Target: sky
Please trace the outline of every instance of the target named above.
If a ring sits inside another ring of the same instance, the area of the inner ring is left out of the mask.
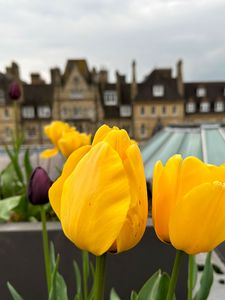
[[[137,77],[139,82],[155,68],[170,67],[174,69],[177,61],[182,58],[184,65],[184,81],[200,81],[225,80],[225,0],[219,0],[70,0],[56,0],[52,1],[30,0],[0,0],[0,72],[4,71],[6,66],[15,61],[19,64],[22,79],[29,81],[29,73],[34,72],[40,72],[43,78],[49,81],[49,68],[59,66],[63,73],[67,59],[86,58],[90,68],[94,67],[98,70],[104,68],[109,70],[111,80],[115,80],[116,69],[130,80],[131,74],[131,63],[134,58],[137,64]]]

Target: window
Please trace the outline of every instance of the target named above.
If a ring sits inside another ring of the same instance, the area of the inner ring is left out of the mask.
[[[131,106],[127,105],[124,105],[120,107],[120,116],[125,117],[130,117],[131,115]]]
[[[27,128],[26,132],[27,130],[27,137],[31,138],[35,136],[36,134],[36,128],[34,127],[31,127]]]
[[[8,138],[12,136],[12,129],[8,127],[5,127],[4,132],[5,130],[5,136]]]
[[[41,118],[50,118],[51,116],[51,110],[49,106],[42,106],[38,107],[38,117]]]
[[[194,113],[196,110],[196,104],[194,102],[190,102],[186,104],[186,112],[189,113]]]
[[[4,117],[5,119],[9,119],[10,115],[9,110],[7,107],[4,109]]]
[[[0,104],[4,104],[5,102],[5,95],[3,90],[0,90]]]
[[[146,107],[142,106],[140,108],[140,114],[143,115],[145,114],[145,108]]]
[[[80,78],[78,76],[74,76],[73,80],[75,85],[79,84]]]
[[[208,102],[201,102],[200,105],[200,112],[204,112],[203,113],[211,111],[210,110],[210,103]]]
[[[104,101],[105,105],[110,106],[114,106],[118,104],[118,100],[116,91],[105,91],[104,94]]]
[[[80,107],[75,107],[73,111],[73,114],[75,118],[77,118],[81,117],[82,113],[82,111]]]
[[[166,113],[166,106],[162,106],[162,114],[165,115]]]
[[[66,107],[62,107],[61,114],[62,112],[62,115],[64,118],[68,116],[68,108]]]
[[[172,110],[172,114],[175,115],[176,115],[177,111],[177,109],[176,105],[173,105]]]
[[[154,98],[155,97],[160,97],[164,96],[164,86],[162,85],[154,85],[152,90]]]
[[[154,115],[156,114],[156,110],[155,106],[152,106],[151,109],[151,114]]]
[[[145,124],[141,124],[140,130],[141,136],[145,136],[146,134],[146,129]]]
[[[196,96],[199,97],[205,97],[206,95],[206,89],[204,87],[200,87],[198,88],[197,88],[196,92]]]
[[[223,112],[224,110],[224,102],[220,101],[216,101],[218,102],[215,102],[214,107],[214,111],[217,112]]]
[[[31,119],[35,117],[35,114],[34,107],[30,106],[25,106],[27,107],[23,107],[22,110],[22,114],[23,118]]]
[[[76,90],[72,90],[70,93],[70,96],[69,96],[71,100],[75,100],[78,99],[76,100],[83,99],[84,98],[83,93],[82,95],[81,91]]]

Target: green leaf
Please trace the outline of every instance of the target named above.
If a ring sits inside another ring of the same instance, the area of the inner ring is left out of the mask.
[[[21,196],[16,196],[8,198],[0,201],[0,220],[7,221],[11,218],[10,217],[12,210],[18,206],[21,200]]]
[[[110,294],[110,300],[120,300],[120,298],[116,292],[114,288],[112,288]]]
[[[213,282],[213,267],[211,263],[211,253],[210,251],[207,255],[203,272],[201,278],[200,283],[200,287],[196,294],[194,298],[194,300],[206,300],[210,292],[211,287]]]
[[[167,292],[168,290],[170,279],[167,273],[161,273],[161,269],[159,271],[152,275],[152,276],[144,285],[141,289],[137,297],[133,299],[140,300],[162,300],[166,299]]]
[[[131,293],[131,298],[129,299],[133,300],[137,300],[138,296],[138,294],[133,290]]]
[[[59,259],[60,259],[58,254],[56,260],[55,257],[55,252],[53,243],[51,241],[50,248],[50,257],[52,270],[51,279],[51,289],[49,295],[49,300],[68,300],[67,287],[63,277],[62,276],[58,271]]]
[[[13,299],[16,300],[24,300],[15,289],[9,282],[7,282],[7,286]]]
[[[30,159],[29,149],[26,149],[24,156],[24,164],[26,176],[27,183],[29,183],[30,177],[33,169],[31,164]]]
[[[24,187],[23,174],[21,168],[19,164],[19,159],[18,154],[19,150],[15,150],[14,148],[14,152],[9,150],[8,146],[6,146],[5,149],[11,161],[11,162],[13,165],[15,172],[17,175],[18,179]]]
[[[73,264],[73,266],[75,275],[76,287],[76,293],[75,300],[77,296],[78,298],[78,296],[81,297],[81,276],[79,267],[76,261],[74,259]]]
[[[3,198],[7,198],[11,196],[17,195],[21,190],[21,186],[20,182],[19,182],[16,174],[12,163],[9,163],[6,167],[1,173],[0,175],[1,181],[1,197]]]

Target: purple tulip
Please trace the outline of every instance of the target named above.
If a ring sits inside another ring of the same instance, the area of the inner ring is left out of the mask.
[[[43,168],[39,167],[37,167],[33,172],[30,178],[28,189],[28,197],[30,202],[34,205],[41,205],[49,202],[48,193],[48,191],[51,186],[53,182],[49,177],[47,173]]]
[[[9,87],[9,93],[8,93],[11,100],[18,100],[21,96],[21,90],[20,86],[18,82],[15,81],[11,83]]]

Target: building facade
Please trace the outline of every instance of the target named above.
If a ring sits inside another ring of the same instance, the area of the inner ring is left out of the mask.
[[[165,68],[155,69],[140,82],[136,82],[136,63],[132,61],[131,72],[131,81],[127,82],[125,76],[116,71],[115,82],[109,82],[107,70],[96,71],[93,67],[90,71],[86,59],[75,59],[67,61],[64,71],[54,68],[50,70],[51,82],[47,84],[38,73],[32,73],[30,83],[23,82],[20,77],[18,65],[14,62],[6,69],[4,73],[0,73],[0,145],[10,143],[14,134],[18,131],[23,133],[25,144],[44,144],[49,142],[43,131],[44,126],[54,120],[62,120],[71,124],[81,131],[93,134],[100,125],[104,123],[126,129],[130,136],[140,142],[147,140],[158,130],[164,126],[171,124],[196,124],[209,122],[220,123],[225,123],[225,82],[183,82],[183,61],[177,61],[175,77],[171,68]],[[15,103],[8,97],[9,86],[13,81],[17,81],[21,88],[21,98]]]

